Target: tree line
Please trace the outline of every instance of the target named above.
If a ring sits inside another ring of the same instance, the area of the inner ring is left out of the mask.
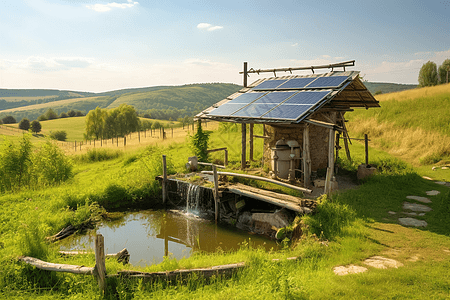
[[[435,62],[429,61],[422,66],[420,70],[418,79],[419,83],[419,87],[434,86],[440,84],[445,84],[450,82],[450,59],[446,59],[438,68]]]

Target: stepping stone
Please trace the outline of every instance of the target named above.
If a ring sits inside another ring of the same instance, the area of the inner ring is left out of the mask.
[[[396,215],[396,212],[390,211],[388,211],[388,214],[395,215]]]
[[[409,210],[417,212],[427,212],[432,210],[431,208],[425,205],[413,203],[405,202],[403,204],[403,209],[405,210]]]
[[[430,203],[432,202],[429,198],[417,196],[408,196],[405,198],[418,201],[424,203]]]
[[[418,216],[424,216],[426,214],[424,213],[419,213]]]
[[[423,176],[422,178],[427,180],[431,180],[429,181],[434,180],[432,178],[425,176]]]
[[[438,184],[450,187],[450,183],[448,182],[438,181],[434,183]]]
[[[337,275],[341,276],[350,274],[354,274],[359,273],[366,272],[368,269],[364,267],[360,266],[352,265],[348,265],[350,266],[341,266],[335,267],[333,268],[333,272]]]
[[[408,215],[412,216],[416,216],[419,215],[415,212],[404,212],[402,213]]]
[[[387,258],[380,256],[374,256],[365,260],[363,263],[369,266],[380,269],[395,268],[397,268],[403,266],[403,264],[395,260]]]
[[[398,219],[400,224],[404,226],[421,227],[425,227],[427,226],[427,222],[423,220],[419,220],[412,218],[409,217],[405,218],[400,218]]]
[[[426,191],[426,194],[429,196],[434,196],[440,194],[440,192],[436,190],[432,190],[430,191]]]

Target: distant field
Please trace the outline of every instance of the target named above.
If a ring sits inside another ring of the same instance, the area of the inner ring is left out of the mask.
[[[29,101],[43,99],[50,99],[59,97],[55,95],[53,96],[32,96],[14,97],[15,96],[7,97],[0,97],[0,99],[2,99],[8,102],[16,102],[26,100],[24,101]]]
[[[413,89],[404,91],[378,95],[374,97],[379,101],[397,100],[395,101],[411,100],[421,98],[426,98],[436,96],[445,95],[449,95],[450,91],[450,84],[445,84],[432,87],[426,87]]]
[[[2,113],[11,113],[21,111],[37,110],[42,109],[68,105],[69,104],[73,104],[78,102],[93,101],[98,100],[99,97],[87,97],[85,98],[75,98],[63,100],[52,102],[32,105],[10,109],[0,111]]]

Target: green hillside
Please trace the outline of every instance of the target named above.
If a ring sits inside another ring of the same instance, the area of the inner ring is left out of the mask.
[[[394,83],[374,82],[364,82],[365,85],[369,91],[373,94],[379,94],[379,93],[383,94],[397,92],[405,90],[413,89],[417,87],[417,85],[413,84],[398,84]]]
[[[345,116],[350,120],[349,125],[350,135],[362,137],[364,133],[368,134],[372,144],[377,147],[416,165],[423,164],[445,163],[450,160],[450,104],[450,84],[417,89],[377,96],[380,102],[381,108],[365,110],[357,110]]]
[[[97,107],[106,108],[113,108],[125,103],[134,106],[137,111],[150,114],[152,118],[163,119],[175,119],[186,116],[192,116],[207,107],[221,100],[240,89],[240,86],[234,84],[215,83],[211,84],[196,84],[180,86],[161,86],[144,88],[120,90],[86,96],[78,95],[68,99],[54,100],[57,98],[51,98],[52,94],[62,96],[55,91],[51,90],[36,90],[36,97],[49,97],[46,101],[36,102],[36,99],[26,99],[14,102],[12,101],[0,100],[0,119],[10,114],[18,121],[25,117],[31,120],[35,119],[46,112],[50,108],[54,110],[57,114],[71,110],[78,110],[86,113]],[[21,92],[19,89],[15,96],[32,97],[32,90],[25,90]],[[2,95],[14,95],[13,89],[8,93],[4,90]]]

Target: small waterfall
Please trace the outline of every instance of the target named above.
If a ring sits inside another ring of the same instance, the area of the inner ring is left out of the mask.
[[[187,213],[191,213],[197,215],[199,214],[202,208],[200,203],[201,197],[201,190],[200,186],[191,184],[192,183],[181,181],[177,181],[177,192],[181,198],[185,200],[185,209]]]

